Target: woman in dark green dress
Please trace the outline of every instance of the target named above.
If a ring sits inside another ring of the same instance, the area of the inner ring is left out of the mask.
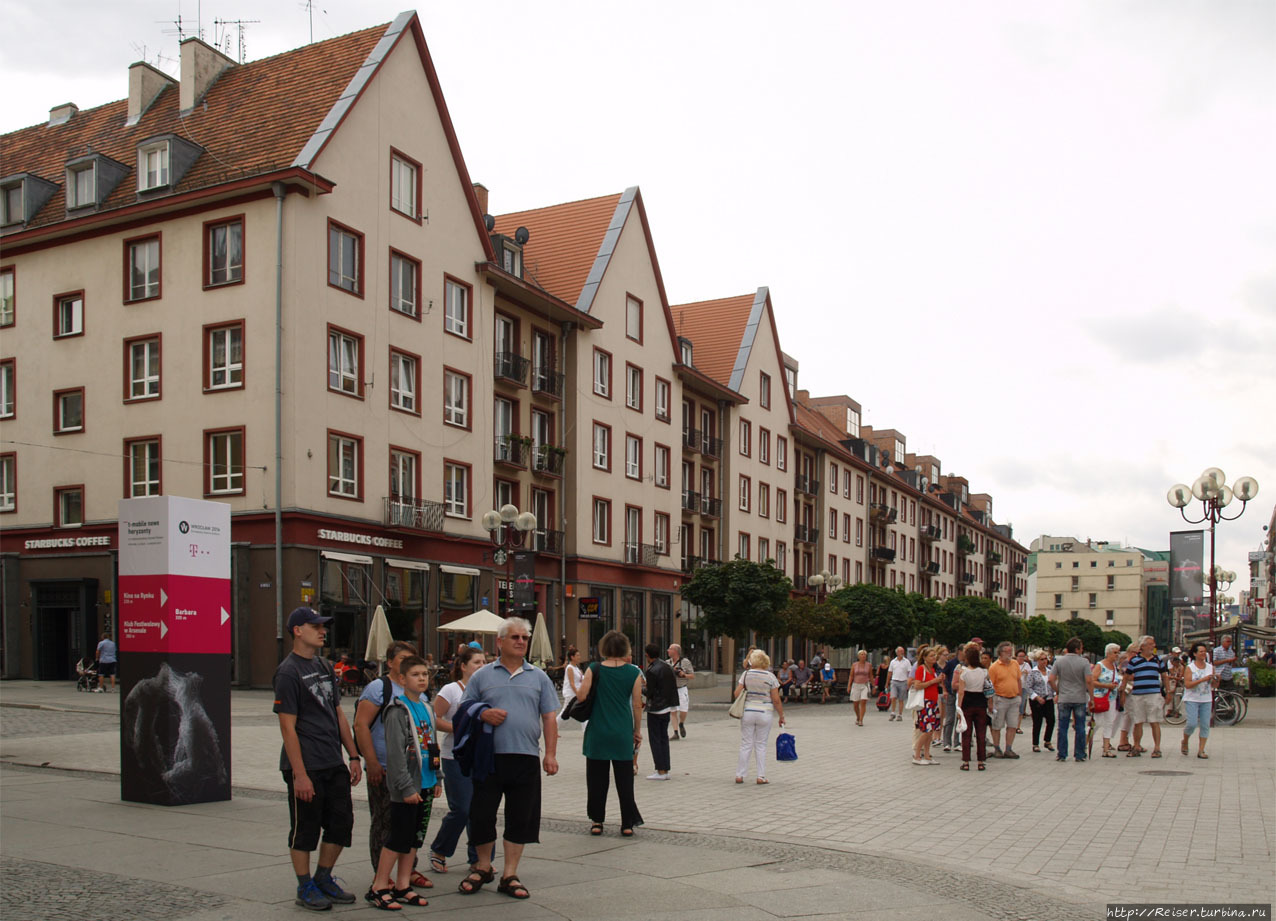
[[[590,834],[602,835],[609,787],[609,770],[614,776],[621,810],[621,834],[629,838],[642,820],[634,799],[634,774],[632,766],[635,748],[641,741],[641,669],[625,660],[630,653],[630,642],[622,632],[611,630],[601,638],[598,647],[602,662],[591,664],[581,683],[578,696],[583,699],[593,693],[594,699],[590,718],[585,728],[583,751],[586,758],[587,814],[592,823]]]

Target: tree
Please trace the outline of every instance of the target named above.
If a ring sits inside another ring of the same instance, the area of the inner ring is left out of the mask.
[[[916,592],[911,592],[904,595],[914,619],[916,635],[922,643],[930,643],[935,641],[941,628],[941,621],[945,620],[941,603],[937,600]]]
[[[1101,656],[1104,643],[1102,629],[1092,621],[1082,618],[1074,618],[1060,625],[1065,628],[1067,638],[1076,637],[1081,638],[1084,652]]]
[[[828,596],[828,603],[847,614],[848,627],[844,642],[832,641],[837,645],[854,645],[867,649],[883,649],[901,645],[908,646],[915,634],[916,628],[913,613],[903,593],[872,584],[861,583],[838,590]]]
[[[780,613],[787,605],[793,586],[791,580],[769,563],[757,563],[737,558],[731,561],[699,569],[682,588],[682,598],[702,609],[700,624],[709,635],[743,638],[750,630],[767,637],[783,634],[784,626]]]
[[[1123,651],[1133,642],[1132,638],[1123,632],[1114,630],[1110,631],[1103,631],[1102,636],[1103,646],[1095,650],[1096,654],[1101,654],[1104,647],[1111,643],[1117,643]]]
[[[977,596],[954,596],[943,603],[944,615],[940,619],[936,638],[939,642],[952,648],[977,636],[983,640],[985,648],[994,649],[997,643],[1007,640],[1013,642],[1019,637],[1019,623],[991,599]]]
[[[845,637],[849,629],[849,621],[846,613],[832,604],[827,603],[818,605],[808,596],[800,596],[792,599],[781,614],[784,624],[784,632],[789,635],[806,639],[819,643],[832,643]]]
[[[1041,648],[1048,648],[1054,650],[1061,650],[1071,635],[1065,623],[1051,620],[1044,615],[1039,614],[1023,622],[1023,640],[1026,646]]]

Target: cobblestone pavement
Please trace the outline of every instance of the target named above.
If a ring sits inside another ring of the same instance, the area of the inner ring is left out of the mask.
[[[7,857],[0,858],[0,872],[5,883],[0,889],[0,911],[7,920],[28,919],[44,921],[82,921],[86,919],[113,918],[131,921],[171,921],[194,912],[217,908],[227,903],[223,897],[183,887],[106,873],[76,870],[73,883],[67,881],[65,866]]]

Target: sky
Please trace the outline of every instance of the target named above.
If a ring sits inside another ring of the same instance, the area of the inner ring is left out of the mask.
[[[848,394],[863,405],[866,424],[903,431],[910,452],[939,456],[944,472],[965,476],[1025,546],[1043,533],[1168,548],[1168,531],[1188,528],[1164,493],[1210,466],[1259,479],[1261,493],[1239,521],[1218,525],[1219,565],[1244,573],[1247,552],[1260,546],[1276,500],[1276,5],[1265,0],[1027,3],[707,2],[486,2],[420,6],[424,30],[471,177],[489,187],[491,211],[502,213],[641,187],[671,304],[770,290],[783,349],[800,362],[799,386],[815,395]],[[43,121],[51,107],[69,100],[84,108],[127,96],[127,66],[142,59],[176,74],[177,20],[238,57],[238,33],[213,21],[243,18],[246,60],[329,37],[390,20],[405,7],[379,0],[306,4],[297,0],[151,0],[0,2],[6,37],[0,44],[0,133]]]

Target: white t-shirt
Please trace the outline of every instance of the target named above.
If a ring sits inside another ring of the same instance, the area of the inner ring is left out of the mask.
[[[447,701],[449,707],[443,718],[450,722],[457,713],[464,690],[460,682],[451,682],[440,689],[437,696]],[[453,733],[449,732],[444,733],[440,732],[440,757],[449,759],[453,759]]]
[[[564,701],[576,697],[575,693],[572,689],[573,685],[578,689],[583,679],[583,674],[581,670],[574,665],[568,664],[565,671],[564,680],[562,686],[562,694]]]
[[[1212,698],[1212,689],[1210,683],[1207,681],[1192,687],[1184,689],[1182,700],[1186,702],[1210,702]],[[1208,678],[1214,674],[1214,666],[1208,662],[1200,670],[1193,662],[1189,662],[1185,669],[1185,680],[1196,680],[1204,677]]]
[[[768,670],[750,668],[744,672],[741,681],[746,692],[745,711],[768,712],[774,710],[771,698],[771,690],[779,687],[779,682],[775,675]]]
[[[893,659],[888,667],[891,681],[907,681],[912,677],[914,666],[906,657]]]

